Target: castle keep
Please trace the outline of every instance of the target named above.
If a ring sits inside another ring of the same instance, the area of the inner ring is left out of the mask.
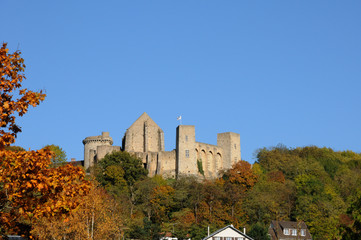
[[[96,136],[88,137],[83,140],[84,148],[84,166],[86,169],[93,165],[107,154],[116,151],[126,151],[134,154],[141,159],[145,167],[149,172],[149,176],[153,176],[157,174],[167,177],[177,177],[179,174],[200,176],[203,169],[205,179],[216,178],[219,170],[224,169],[229,169],[236,162],[241,160],[240,135],[232,132],[220,133],[217,134],[217,145],[196,142],[195,133],[195,127],[191,125],[179,125],[176,130],[176,148],[171,151],[165,151],[164,144],[164,131],[144,112],[126,131],[122,141],[122,147],[118,146],[112,146],[113,141],[108,132],[103,132],[101,136]]]

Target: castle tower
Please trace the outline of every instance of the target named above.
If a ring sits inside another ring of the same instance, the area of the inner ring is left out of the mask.
[[[217,134],[217,145],[222,148],[223,148],[223,169],[227,169],[231,168],[233,164],[241,159],[240,137],[240,134],[235,133],[231,132],[227,132],[225,133],[221,133]]]
[[[197,166],[195,144],[196,146],[195,137],[195,127],[190,125],[178,125],[176,133],[176,175],[182,174],[193,175],[197,175],[198,171]]]
[[[83,140],[84,148],[84,168],[88,170],[89,167],[94,165],[94,160],[96,156],[98,146],[110,146],[114,143],[113,142],[112,138],[109,136],[109,132],[102,132],[102,136],[94,136],[88,137]]]
[[[150,118],[148,114],[144,112],[127,130],[123,138],[123,150],[130,152],[157,152],[164,151],[164,133],[162,129]]]

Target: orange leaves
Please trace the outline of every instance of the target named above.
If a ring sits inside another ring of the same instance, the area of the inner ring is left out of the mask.
[[[233,183],[238,184],[248,189],[254,186],[254,185],[257,181],[257,177],[253,172],[251,168],[251,164],[245,161],[241,160],[234,164],[231,169],[230,169],[225,173],[228,177],[230,182]]]
[[[17,51],[13,53],[8,53],[7,44],[5,42],[0,49],[0,121],[0,150],[14,142],[18,132],[21,132],[20,127],[15,124],[16,117],[16,113],[22,116],[27,112],[29,105],[34,107],[44,100],[45,96],[42,92],[35,92],[25,89],[21,89],[21,83],[25,77],[23,73],[25,66],[24,61],[20,56],[21,52]],[[12,94],[17,88],[19,91],[20,99],[14,99]]]
[[[0,181],[3,187],[0,191],[0,201],[7,202],[8,212],[0,211],[0,224],[9,229],[16,229],[16,222],[23,221],[31,222],[41,217],[47,217],[61,215],[68,213],[73,210],[81,203],[82,199],[89,191],[90,187],[90,183],[85,180],[85,174],[83,170],[78,167],[67,165],[56,168],[49,168],[52,152],[46,148],[38,151],[23,151],[15,152],[4,150],[0,152]],[[6,191],[6,194],[1,194],[1,191]]]

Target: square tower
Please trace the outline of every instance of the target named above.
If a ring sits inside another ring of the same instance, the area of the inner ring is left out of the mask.
[[[228,132],[224,133],[218,133],[217,136],[217,145],[223,149],[223,169],[227,169],[231,168],[234,163],[240,160],[241,160],[241,155],[240,138],[240,134],[235,133],[231,132]]]
[[[197,168],[197,164],[195,146],[196,142],[195,141],[195,126],[189,125],[178,125],[176,133],[176,175],[182,174],[193,175],[197,175],[198,171]]]

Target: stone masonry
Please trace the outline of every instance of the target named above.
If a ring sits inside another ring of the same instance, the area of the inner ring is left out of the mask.
[[[195,133],[195,127],[191,125],[179,125],[176,130],[176,149],[169,151],[165,151],[164,146],[164,131],[149,117],[147,113],[143,113],[126,131],[122,141],[122,147],[118,146],[112,146],[113,141],[108,132],[103,132],[101,136],[88,137],[83,140],[84,148],[84,167],[87,169],[101,159],[108,153],[115,151],[127,151],[133,154],[142,160],[144,166],[149,172],[149,176],[153,176],[157,174],[167,177],[173,178],[182,175],[193,175],[201,178],[201,167],[205,178],[209,179],[217,177],[218,172],[223,169],[229,169],[233,164],[241,159],[240,135],[232,132],[220,133],[217,136],[217,145],[196,142]]]

